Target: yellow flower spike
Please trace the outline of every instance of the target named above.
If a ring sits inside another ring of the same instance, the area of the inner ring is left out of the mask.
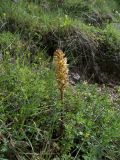
[[[54,54],[54,59],[56,71],[56,75],[58,84],[58,87],[60,91],[61,96],[61,100],[63,103],[64,96],[64,92],[68,84],[68,70],[67,57],[66,59],[65,55],[62,50],[59,49],[55,51]]]

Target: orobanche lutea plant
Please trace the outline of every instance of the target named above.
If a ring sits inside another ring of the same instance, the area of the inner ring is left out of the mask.
[[[66,88],[68,85],[68,70],[67,57],[66,59],[65,55],[62,50],[58,49],[54,52],[54,60],[56,72],[57,81],[58,83],[58,87],[60,91],[61,97],[61,99],[62,103],[64,99],[64,93],[66,89]]]

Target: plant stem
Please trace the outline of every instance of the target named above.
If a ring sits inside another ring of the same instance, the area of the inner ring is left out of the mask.
[[[63,105],[64,101],[64,91],[62,90],[60,90],[61,98],[61,102]]]

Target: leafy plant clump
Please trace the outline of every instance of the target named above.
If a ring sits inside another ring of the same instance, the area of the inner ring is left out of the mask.
[[[119,85],[120,79],[120,41],[119,22],[120,18],[119,7],[119,0],[105,0],[55,0],[33,0],[29,1],[19,0],[1,0],[0,5],[0,160],[78,160],[120,160],[120,154],[120,89]],[[66,86],[69,81],[68,76],[68,71],[66,67],[66,58],[62,59],[62,64],[64,64],[64,69],[58,66],[58,70],[64,70],[64,74],[59,77],[59,86],[65,87],[64,98],[64,103],[61,103],[58,85],[55,74],[55,67],[52,61],[54,53],[58,48],[62,49],[68,61],[69,67],[69,73],[71,78],[71,72],[77,72],[80,76],[80,82],[74,86],[69,83],[68,88]]]
[[[120,159],[119,150],[120,120],[119,115],[118,102],[114,103],[107,92],[102,93],[97,85],[89,85],[86,83],[82,83],[75,88],[69,87],[64,97],[64,106],[60,103],[59,94],[55,78],[54,71],[48,68],[48,63],[40,59],[38,64],[32,64],[32,66],[25,60],[17,59],[16,63],[13,64],[10,56],[7,56],[5,61],[0,66],[1,70],[0,81],[0,124],[0,152],[1,158],[10,160],[23,159],[33,159],[37,156],[40,159],[52,159],[56,158],[61,159],[100,159],[104,158],[111,159]],[[62,114],[64,122],[63,121],[64,126],[61,129],[61,114]]]

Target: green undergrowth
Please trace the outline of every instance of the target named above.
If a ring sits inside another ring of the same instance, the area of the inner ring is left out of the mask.
[[[33,160],[40,159],[55,159],[72,160],[77,159],[92,160],[105,159],[109,160],[113,159],[116,160],[120,158],[119,150],[120,140],[120,125],[119,106],[119,102],[116,98],[115,103],[112,99],[105,89],[102,93],[98,85],[90,85],[85,82],[82,82],[75,87],[71,86],[67,89],[64,100],[64,104],[61,104],[58,88],[55,78],[54,69],[48,62],[44,60],[44,56],[38,57],[36,58],[36,62],[31,65],[28,62],[27,57],[18,58],[15,63],[13,59],[8,52],[3,62],[0,63],[0,139],[0,159],[12,160],[21,159],[25,160],[29,159]],[[62,120],[62,126],[60,125]]]
[[[67,0],[61,3],[54,0],[48,1],[34,0],[30,1],[16,0],[1,0],[0,3],[0,160],[47,160],[51,159],[56,160],[120,160],[120,110],[119,108],[120,102],[119,98],[120,94],[119,85],[113,93],[109,92],[110,88],[108,89],[105,84],[103,88],[97,84],[89,84],[84,80],[74,86],[69,86],[65,94],[64,104],[61,104],[59,92],[55,77],[54,67],[49,56],[53,56],[53,52],[60,47],[66,54],[70,69],[74,67],[79,69],[85,79],[94,80],[93,82],[103,83],[107,84],[115,78],[120,79],[120,32],[119,23],[120,19],[119,6],[119,1],[107,0],[98,0],[94,1],[90,0]],[[108,78],[104,78],[107,74]]]
[[[41,30],[41,32],[56,28],[58,26],[74,25],[79,24],[79,22],[85,23],[86,22],[85,18],[85,14],[87,16],[86,18],[94,19],[98,24],[99,23],[99,19],[98,22],[97,21],[97,19],[103,18],[102,17],[98,15],[102,13],[107,14],[112,14],[111,17],[113,16],[115,21],[119,18],[119,5],[111,0],[104,1],[104,0],[94,2],[82,1],[71,1],[69,0],[60,5],[58,5],[59,3],[58,2],[53,0],[50,2],[46,0],[46,1],[38,3],[40,1],[30,2],[21,0],[17,2],[14,2],[10,0],[9,2],[3,1],[1,1],[0,15],[1,19],[1,23],[5,22],[8,30],[12,30],[13,31],[21,29],[24,30],[26,29],[31,30]],[[77,15],[80,11],[80,16],[76,17],[70,15]],[[97,14],[96,17],[91,17],[93,13]],[[11,23],[15,23],[13,27]],[[92,25],[92,22],[88,23]],[[3,24],[3,30],[5,26]],[[89,8],[87,9],[85,11],[85,8]],[[74,10],[76,11],[74,14]],[[67,15],[67,19],[66,21],[66,17]]]
[[[6,50],[11,50],[15,52],[15,49],[20,48],[22,48],[22,44],[23,45],[20,39],[20,36],[17,34],[13,34],[10,32],[3,32],[1,33],[0,34],[0,47],[3,52]]]
[[[86,1],[80,0],[72,1],[68,0],[63,2],[49,1],[25,1],[21,0],[15,2],[10,0],[9,2],[1,1],[0,15],[1,21],[0,20],[1,27],[0,31],[1,36],[0,41],[0,49],[2,52],[6,51],[10,51],[14,56],[29,52],[29,55],[31,55],[31,62],[35,55],[39,53],[42,50],[46,50],[49,55],[53,55],[54,50],[58,48],[63,49],[66,53],[72,65],[83,65],[79,68],[87,68],[85,71],[81,69],[83,73],[90,74],[88,77],[90,78],[93,73],[98,80],[98,81],[104,77],[99,77],[97,76],[101,74],[98,72],[103,72],[103,74],[110,74],[111,71],[107,70],[112,62],[112,68],[113,77],[118,75],[120,66],[119,65],[119,55],[120,49],[119,44],[120,42],[119,37],[119,22],[120,18],[119,9],[117,1],[103,1],[105,0],[97,1]]]
[[[112,48],[117,50],[118,49],[119,51],[120,37],[120,33],[119,28],[118,30],[114,24],[109,24],[111,25],[107,25],[104,31],[103,31],[105,35],[105,38],[104,38],[106,42],[107,44],[108,42],[109,47],[110,45],[111,51],[112,49]],[[112,55],[112,52],[111,53]],[[114,55],[114,52],[113,53]],[[119,52],[118,53],[119,55]]]

